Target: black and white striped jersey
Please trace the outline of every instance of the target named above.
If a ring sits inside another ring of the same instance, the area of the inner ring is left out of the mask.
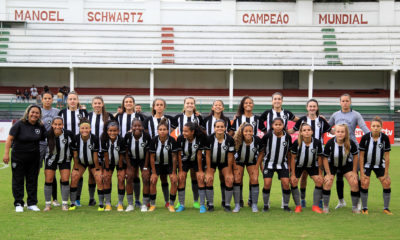
[[[164,117],[168,119],[167,123],[168,123],[169,134],[173,128],[171,122],[173,121],[173,117],[172,117],[168,115],[164,115],[163,117],[159,118],[157,118],[154,116],[149,117],[145,119],[143,123],[144,127],[144,129],[146,129],[152,138],[158,135],[157,127],[160,122]]]
[[[103,132],[104,127],[103,114],[97,114],[94,112],[90,112],[88,116],[91,124],[91,133],[95,135],[96,135],[96,137],[100,139],[101,135]],[[108,120],[114,120],[114,118],[112,114],[110,113],[108,113]]]
[[[95,135],[91,134],[89,139],[85,142],[82,138],[80,133],[75,136],[75,145],[73,150],[78,152],[78,159],[79,163],[85,166],[92,166],[95,164],[94,161],[94,155],[96,152],[96,154],[100,151],[99,146],[99,141]]]
[[[313,137],[311,143],[307,147],[303,140],[299,146],[298,141],[298,140],[294,141],[294,142],[291,149],[292,154],[296,155],[296,167],[299,168],[305,167],[309,168],[314,167],[318,167],[318,157],[323,155],[323,150],[321,141]]]
[[[291,121],[295,119],[295,116],[291,111],[282,109],[281,112],[277,112],[273,109],[269,109],[271,110],[266,110],[260,117],[260,121],[264,124],[265,120],[266,122],[266,131],[270,130],[272,123],[274,119],[279,117],[283,119],[284,121],[284,126],[286,130],[287,128],[287,123],[289,120]]]
[[[132,125],[132,121],[136,118],[142,120],[140,121],[144,121],[145,119],[143,115],[139,113],[136,113],[128,114],[125,112],[117,115],[116,118],[119,124],[120,128],[120,135],[123,136],[130,130]]]
[[[168,136],[167,140],[163,143],[160,141],[159,136],[157,136],[151,139],[150,145],[149,152],[153,154],[155,154],[155,164],[158,165],[167,165],[172,166],[173,162],[173,159],[172,154],[177,152],[179,149],[177,143],[173,137],[169,136]]]
[[[264,132],[266,129],[264,124],[260,117],[256,115],[254,115],[249,118],[244,115],[241,116],[237,117],[236,117],[232,125],[231,130],[232,130],[236,132],[239,128],[241,124],[246,122],[252,124],[253,126],[254,131],[254,135],[257,135],[258,129]]]
[[[79,134],[79,123],[82,118],[88,118],[88,114],[86,110],[82,109],[81,109],[75,111],[71,111],[67,108],[62,110],[58,113],[58,116],[61,116],[64,120],[64,129],[71,131],[74,135]]]
[[[187,162],[187,161],[191,162],[196,161],[197,163],[197,155],[198,151],[201,151],[205,149],[204,142],[204,140],[198,138],[194,138],[191,142],[186,139],[183,135],[180,135],[177,140],[178,147],[181,155],[182,162]]]
[[[206,131],[207,135],[210,135],[214,133],[214,125],[217,119],[214,116],[210,115],[205,118],[204,119],[203,123],[203,127]],[[226,128],[226,132],[228,133],[231,128],[232,128],[230,120],[227,117],[224,119],[227,127]]]
[[[300,130],[300,127],[302,123],[306,123],[311,126],[313,133],[313,137],[323,142],[323,134],[330,131],[331,129],[331,127],[327,121],[319,116],[314,120],[312,120],[308,117],[307,116],[303,116],[298,120],[293,128],[293,130],[298,131]]]
[[[263,151],[263,145],[261,139],[257,136],[253,136],[253,138],[252,142],[248,145],[243,141],[243,142],[239,147],[239,148],[235,154],[236,163],[237,162],[239,162],[245,164],[245,163],[256,164],[260,152]]]
[[[139,139],[135,139],[135,138],[132,133],[133,132],[128,132],[125,136],[124,140],[125,144],[126,152],[127,150],[130,159],[134,159],[140,161],[144,161],[146,156],[146,154],[149,149],[149,143],[150,145],[151,138],[149,134],[145,132],[143,132]]]
[[[50,167],[55,161],[59,164],[67,162],[71,162],[72,156],[73,158],[73,153],[72,149],[73,149],[75,143],[74,140],[75,140],[74,136],[71,132],[67,130],[63,130],[63,132],[59,137],[55,136],[55,146],[53,151],[51,153],[49,147],[47,147],[47,152],[45,157],[45,161]],[[47,136],[46,141],[47,146],[50,140]]]
[[[206,150],[210,150],[211,152],[211,163],[214,164],[227,164],[228,162],[228,153],[234,153],[235,151],[234,147],[235,147],[234,139],[229,135],[225,133],[223,142],[219,143],[215,133],[209,136],[208,137],[208,141],[206,145]]]
[[[344,145],[340,146],[336,141],[336,137],[330,139],[325,146],[324,151],[324,156],[327,157],[330,164],[330,166],[336,167],[336,168],[345,166],[348,162],[352,162],[352,158],[351,155],[357,155],[358,153],[358,149],[356,143],[352,140],[350,140],[350,151],[348,155],[346,155]]]
[[[200,126],[203,126],[203,119],[201,115],[195,116],[197,115],[193,114],[189,117],[188,117],[183,113],[179,113],[181,114],[176,115],[171,123],[172,124],[172,128],[174,129],[178,128],[179,130],[179,135],[182,134],[184,125],[188,122],[191,122],[196,123]]]
[[[103,153],[107,152],[108,153],[109,163],[110,166],[117,166],[119,162],[120,158],[120,154],[125,154],[125,145],[123,139],[118,135],[116,140],[113,143],[110,139],[106,141],[103,141],[101,142],[102,150]]]
[[[288,168],[287,164],[288,160],[287,155],[292,145],[292,140],[290,135],[286,133],[281,137],[277,137],[273,132],[274,131],[269,131],[262,139],[262,144],[263,142],[265,152],[264,161],[264,168],[271,169],[279,169]]]
[[[391,151],[391,147],[389,138],[386,134],[382,133],[380,135],[377,141],[374,141],[373,137],[371,132],[364,135],[363,136],[360,142],[359,149],[360,151],[364,151],[364,167],[367,168],[385,168],[385,161],[384,156],[385,152],[387,152]]]

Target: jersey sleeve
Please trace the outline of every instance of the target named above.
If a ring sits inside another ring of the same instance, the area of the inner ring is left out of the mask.
[[[156,145],[157,141],[157,137],[155,137],[152,139],[151,140],[149,144],[149,152],[154,153],[156,152],[156,147],[157,149]]]
[[[234,139],[228,135],[226,136],[229,136],[228,141],[228,152],[234,153],[235,151],[235,146]]]
[[[297,155],[298,151],[298,141],[296,140],[292,145],[291,149],[291,153]]]
[[[197,116],[198,120],[198,124],[201,128],[204,124],[204,120],[202,116],[200,114],[199,116]]]
[[[146,130],[148,130],[149,129],[148,124],[150,120],[152,117],[149,117],[145,119],[142,124],[143,124],[143,128]]]
[[[260,121],[261,121],[263,122],[267,120],[268,111],[264,111],[260,116]]]
[[[80,150],[78,148],[79,135],[74,135],[72,134],[71,140],[72,139],[71,149],[72,151],[76,151]]]
[[[145,149],[146,151],[149,150],[151,139],[150,135],[148,133],[144,133],[145,135],[144,134],[145,144]],[[127,148],[128,150],[128,147]]]
[[[15,123],[11,128],[9,132],[9,136],[10,135],[14,137],[18,136],[20,131],[20,126],[22,123],[23,122],[19,121]]]
[[[325,118],[320,118],[321,121],[323,121],[323,133],[330,132],[332,127],[331,126],[326,120]]]
[[[359,146],[359,150],[361,151],[365,151],[366,149],[366,143],[369,136],[369,134],[365,134],[367,135],[363,135],[360,142]]]
[[[210,135],[205,138],[204,139],[204,150],[210,150],[211,148],[212,141],[213,135]]]
[[[176,147],[178,148],[177,151],[181,151],[182,149],[182,147],[184,139],[183,135],[181,135],[177,138],[176,143]]]
[[[384,139],[382,139],[384,143],[384,151],[386,152],[390,152],[391,150],[391,146],[389,138],[387,135],[382,133],[383,137],[382,138]]]
[[[295,119],[295,115],[290,111],[286,110],[288,114],[288,120],[294,121],[293,120]]]
[[[237,116],[234,120],[230,130],[235,131],[236,133],[237,129],[236,129],[238,118]]]
[[[172,137],[170,137],[171,144],[172,148],[172,152],[176,152],[180,150],[180,146],[179,148],[177,141]]]
[[[93,139],[93,146],[94,144],[92,151],[95,152],[99,152],[100,150],[99,142],[98,138],[94,135],[92,135]]]
[[[366,125],[364,120],[360,113],[357,112],[357,123],[360,128],[361,128],[365,135],[366,134],[370,132],[370,131]]]
[[[179,114],[175,116],[176,117],[171,118],[171,128],[176,129],[178,126],[179,116],[182,114]]]
[[[323,156],[323,151],[322,142],[317,139],[314,140],[318,142],[316,143],[317,147],[317,155],[319,156]]]
[[[356,143],[354,141],[350,140],[350,146],[351,144],[350,149],[350,151],[352,155],[357,155],[359,151],[358,150]]]
[[[102,139],[101,144],[101,152],[108,152],[108,145],[107,141],[103,141]]]
[[[323,156],[328,158],[331,154],[332,149],[332,145],[334,145],[334,138],[333,138],[329,140],[325,146]]]
[[[334,113],[330,118],[328,124],[329,122],[329,124],[332,128],[335,124],[335,121],[336,113]]]
[[[262,121],[261,117],[259,117],[257,118],[258,124],[258,129],[263,132],[267,131],[266,130],[266,127],[264,123],[264,121]]]
[[[260,152],[261,152],[263,148],[263,145],[261,139],[257,136],[254,137],[255,141],[255,145],[259,153]]]
[[[47,131],[44,125],[41,125],[41,135],[40,139],[41,141],[45,140],[47,135]]]
[[[289,148],[289,151],[292,146],[293,145],[291,136],[289,135],[291,134],[287,134],[288,144],[288,150]]]
[[[299,131],[299,130],[304,118],[303,117],[299,119],[295,124],[293,128],[294,131]]]
[[[119,154],[125,154],[126,150],[126,146],[124,142],[125,142],[123,138],[122,140],[122,137],[119,137],[119,145],[120,151],[119,149]]]

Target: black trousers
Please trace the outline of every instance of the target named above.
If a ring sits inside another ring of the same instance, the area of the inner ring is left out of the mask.
[[[29,206],[36,205],[38,201],[37,196],[38,178],[40,159],[40,152],[13,152],[12,150],[11,156],[12,178],[12,190],[14,198],[14,206],[20,205],[23,206],[24,204],[24,186],[26,183],[26,189],[28,197],[27,200],[27,205]]]

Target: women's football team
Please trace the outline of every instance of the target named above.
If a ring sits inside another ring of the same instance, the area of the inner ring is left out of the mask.
[[[331,189],[335,175],[341,173],[350,185],[353,213],[368,214],[368,190],[372,170],[383,186],[384,214],[392,214],[389,209],[390,195],[389,159],[390,146],[389,137],[382,132],[382,120],[376,116],[371,122],[371,132],[365,134],[359,144],[351,139],[348,124],[337,122],[332,127],[319,112],[317,100],[311,98],[306,105],[307,115],[298,119],[290,111],[282,109],[283,95],[279,93],[272,94],[272,108],[258,117],[253,113],[254,101],[250,96],[243,97],[232,123],[224,114],[224,103],[220,100],[214,100],[209,116],[203,118],[196,108],[195,98],[185,97],[183,112],[174,117],[165,115],[166,103],[163,99],[154,99],[151,116],[147,118],[142,114],[135,112],[135,99],[131,96],[125,96],[122,105],[123,111],[115,116],[105,111],[104,102],[101,97],[95,97],[92,102],[94,112],[78,111],[79,100],[77,92],[71,92],[67,99],[68,106],[76,106],[64,110],[46,124],[50,125],[46,137],[47,153],[44,157],[45,167],[45,211],[51,210],[52,185],[56,170],[60,170],[62,195],[62,210],[69,211],[78,209],[82,178],[86,168],[90,174],[89,186],[97,185],[98,201],[98,211],[112,211],[111,199],[113,174],[117,176],[118,202],[116,206],[117,211],[133,211],[136,206],[143,212],[156,210],[157,183],[160,178],[166,208],[171,212],[183,212],[187,206],[185,202],[185,185],[190,171],[194,206],[202,213],[214,211],[214,179],[217,168],[221,185],[222,207],[227,212],[239,212],[243,205],[243,176],[246,168],[249,179],[249,195],[248,204],[253,212],[258,212],[259,186],[259,173],[263,175],[264,181],[262,190],[263,212],[270,211],[270,195],[273,176],[276,171],[281,184],[283,210],[290,212],[289,203],[291,194],[295,205],[294,212],[299,213],[306,207],[305,196],[306,180],[309,175],[315,184],[311,210],[316,213],[328,213]],[[335,135],[325,146],[323,136],[327,131]],[[293,129],[287,129],[288,120],[297,121]],[[298,131],[298,139],[293,142],[290,134]],[[140,172],[142,181],[142,204],[140,200]],[[351,101],[350,96],[345,94],[341,98]],[[124,208],[125,193],[128,205]],[[233,210],[230,205],[233,197]],[[172,136],[173,131],[177,137]]]

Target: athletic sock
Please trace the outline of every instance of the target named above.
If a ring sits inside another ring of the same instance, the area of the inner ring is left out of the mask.
[[[70,196],[71,204],[75,204],[75,202],[77,198],[77,188],[70,187]]]
[[[141,186],[140,178],[134,178],[133,182],[133,186],[135,198],[136,201],[140,201],[140,196],[141,190],[140,192]]]
[[[230,205],[232,198],[233,192],[233,188],[231,187],[226,187],[225,192],[225,206],[230,206]]]
[[[306,194],[306,188],[300,188],[301,198],[303,200],[305,200]]]
[[[150,194],[150,205],[155,206],[156,198],[156,194]]]
[[[76,199],[76,200],[80,200],[81,196],[82,189],[83,185],[83,177],[81,177],[78,182],[77,188]]]
[[[293,199],[296,206],[300,206],[300,195],[299,190],[297,186],[291,188],[292,196]]]
[[[49,183],[45,182],[44,187],[44,193],[46,204],[50,202],[51,202],[52,192],[52,183]]]
[[[343,199],[344,197],[344,186],[343,175],[339,174],[337,174],[336,181],[336,187],[337,191],[338,199]]]
[[[322,197],[322,187],[315,187],[313,195],[313,205],[315,206],[319,206],[319,203]]]
[[[133,194],[127,194],[127,197],[128,205],[133,205]]]
[[[233,193],[235,205],[240,204],[240,184],[238,183],[234,183],[233,189]]]
[[[390,208],[389,207],[391,196],[391,188],[387,189],[384,189],[383,191],[384,207],[386,209]]]
[[[252,202],[253,205],[257,205],[258,201],[259,193],[259,184],[252,184],[250,188],[251,188],[250,190],[250,194]]]
[[[251,188],[252,186],[249,182],[249,194],[248,201],[252,201]]]
[[[146,205],[149,203],[150,199],[150,194],[143,194],[143,204]]]
[[[192,180],[192,186],[193,198],[195,202],[199,201],[198,183],[197,180]]]
[[[118,204],[123,205],[123,202],[125,194],[125,190],[123,189],[118,189]]]
[[[331,190],[324,190],[323,188],[322,192],[324,207],[329,207],[330,198],[331,194]]]
[[[355,192],[351,191],[351,195],[352,203],[353,210],[357,209],[357,207],[360,197],[360,191]]]
[[[88,184],[89,196],[90,200],[94,199],[95,192],[96,188],[96,184]]]
[[[291,193],[290,189],[286,190],[284,189],[282,190],[283,194],[283,203],[284,207],[287,207],[289,205],[290,197],[290,193]],[[298,194],[298,191],[297,192]]]
[[[214,204],[214,193],[213,186],[209,187],[206,187],[206,193],[207,201],[210,206],[213,206]]]
[[[52,196],[53,200],[57,200],[57,180],[55,175],[52,183]]]
[[[225,202],[225,190],[226,188],[225,183],[221,183],[220,185],[221,191],[221,201]]]
[[[269,202],[270,194],[270,189],[267,189],[263,188],[263,196],[264,206],[268,206]]]
[[[180,205],[184,207],[185,203],[185,188],[184,188],[179,189],[178,187],[178,197]]]
[[[97,190],[99,202],[99,206],[103,206],[105,204],[103,203],[104,197],[104,190],[99,190],[99,189]]]
[[[206,192],[206,188],[204,187],[199,187],[199,193],[200,205],[205,205]]]
[[[106,204],[109,205],[111,205],[111,189],[104,189],[103,191]],[[99,197],[100,199],[100,196]]]
[[[68,181],[64,182],[61,182],[61,191],[62,201],[64,202],[68,202],[68,198],[70,194],[70,186]]]
[[[363,210],[364,209],[366,209],[364,208],[368,209],[368,189],[366,189],[360,188],[360,195],[362,203]]]
[[[169,201],[169,187],[168,183],[162,183],[162,190],[164,197],[164,201],[167,202]]]
[[[176,194],[174,195],[170,194],[170,206],[174,206],[174,205],[176,198]]]
[[[243,202],[243,183],[240,183],[240,195],[239,198],[240,196],[240,201]]]

